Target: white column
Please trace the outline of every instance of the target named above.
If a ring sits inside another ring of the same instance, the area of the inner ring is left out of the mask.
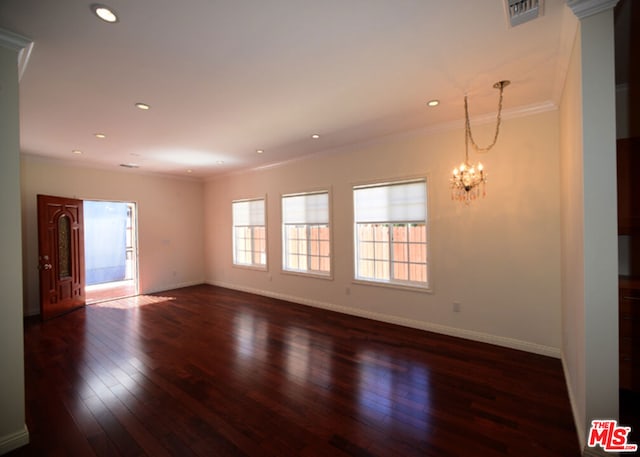
[[[579,319],[585,340],[576,342],[583,359],[578,372],[569,373],[569,385],[582,386],[576,394],[584,397],[573,399],[582,405],[576,418],[581,442],[583,446],[592,420],[602,418],[617,419],[619,411],[618,348],[618,275],[615,95],[614,50],[614,25],[613,8],[618,0],[566,0],[580,22],[579,32],[580,52],[580,75],[582,166],[576,173],[582,173],[582,192],[583,216],[582,225],[583,269],[582,293],[584,304],[582,312],[563,316],[567,319]],[[585,449],[585,454],[597,455],[594,449]]]
[[[28,41],[14,34],[0,30],[0,215],[0,253],[0,320],[0,455],[28,443],[29,437],[25,420],[23,314],[21,208],[19,138],[19,109],[18,100],[19,60],[25,57],[24,49],[30,46]]]

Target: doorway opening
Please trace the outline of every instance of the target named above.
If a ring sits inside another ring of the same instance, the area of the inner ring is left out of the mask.
[[[84,219],[85,282],[86,304],[138,295],[137,223],[136,203],[131,202],[120,202],[85,200],[83,205]]]

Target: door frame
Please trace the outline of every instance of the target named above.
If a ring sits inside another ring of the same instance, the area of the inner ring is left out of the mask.
[[[140,286],[139,262],[138,237],[138,202],[129,200],[99,199],[86,198],[82,200],[85,202],[124,203],[132,207],[131,228],[132,246],[131,248],[133,257],[131,266],[132,268],[133,294],[126,294],[122,296],[102,296],[98,293],[94,295],[91,291],[86,292],[87,304],[91,304],[113,299],[122,298],[133,295],[138,295]],[[85,290],[94,286],[85,285]]]

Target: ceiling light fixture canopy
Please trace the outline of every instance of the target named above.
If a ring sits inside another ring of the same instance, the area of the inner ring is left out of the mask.
[[[115,23],[119,20],[117,16],[114,11],[110,8],[104,5],[100,4],[92,4],[91,7],[92,10],[96,16],[105,22],[110,23]]]
[[[503,100],[503,92],[505,87],[511,83],[507,79],[496,83],[492,86],[500,91],[496,124],[496,128],[493,141],[489,146],[482,148],[478,146],[473,138],[470,125],[467,95],[464,96],[465,118],[465,160],[458,167],[454,168],[450,181],[451,183],[452,199],[465,202],[467,205],[472,200],[486,196],[486,173],[483,166],[480,162],[474,163],[469,160],[469,141],[477,152],[488,152],[496,144],[499,134],[501,122],[501,115]]]

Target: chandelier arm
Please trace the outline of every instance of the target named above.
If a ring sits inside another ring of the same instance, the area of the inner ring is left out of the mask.
[[[479,147],[473,138],[471,130],[469,117],[467,97],[465,95],[465,122],[466,134],[473,146],[477,152],[488,152],[496,144],[498,139],[501,122],[501,114],[503,102],[503,92],[505,84],[505,80],[500,82],[495,85],[500,89],[497,118],[496,121],[496,128],[494,136],[493,141],[490,145],[484,148]]]

